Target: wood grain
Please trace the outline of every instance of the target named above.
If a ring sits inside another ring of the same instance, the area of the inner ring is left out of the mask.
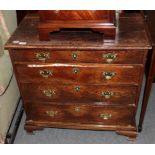
[[[125,66],[119,65],[113,65],[85,64],[69,64],[65,63],[67,64],[38,64],[16,65],[17,76],[20,82],[27,82],[41,83],[39,82],[45,83],[49,83],[54,82],[67,84],[79,84],[77,83],[86,84],[132,84],[136,85],[139,83],[141,72],[142,66],[140,65],[123,65]],[[51,75],[47,78],[42,77],[40,74],[41,71],[47,71],[52,73],[52,75]],[[103,74],[107,72],[115,73],[115,74],[111,79],[107,80]],[[78,73],[74,74],[74,70],[78,70]]]
[[[39,11],[40,21],[38,28],[39,32],[39,39],[45,41],[50,40],[50,33],[52,32],[59,31],[63,28],[67,29],[70,28],[90,28],[95,31],[102,33],[104,33],[104,38],[107,37],[113,39],[115,38],[116,30],[116,25],[115,27],[116,20],[115,11],[113,10],[46,10],[42,11]]]
[[[126,86],[98,85],[79,85],[81,84],[75,85],[64,85],[60,84],[58,85],[54,83],[50,84],[36,84],[32,83],[34,84],[21,84],[21,89],[23,93],[23,96],[24,100],[29,101],[34,101],[38,100],[44,102],[61,102],[65,103],[70,102],[74,103],[81,102],[89,103],[90,105],[94,104],[113,105],[118,105],[135,104],[135,102],[137,91],[137,87],[131,86]],[[108,98],[106,98],[103,94],[107,92],[111,92],[112,96]],[[50,96],[46,95],[43,91],[48,91],[51,90],[51,94],[53,95]],[[53,91],[55,93],[53,94],[52,93]]]
[[[31,105],[29,109],[29,114],[27,119],[34,121],[43,122],[57,122],[66,123],[68,122],[82,124],[82,123],[87,124],[92,124],[96,125],[98,124],[115,125],[119,124],[121,126],[126,125],[133,124],[133,120],[134,116],[133,113],[134,107],[128,107],[122,106],[124,107],[110,106],[111,107],[107,106],[106,107],[100,106],[93,106],[73,104],[69,105],[60,104],[62,105],[54,104],[56,105],[50,104],[42,103],[39,105],[34,102],[30,102],[32,103],[28,103],[28,105]],[[107,119],[103,119],[101,116],[101,114],[111,114],[111,117]],[[47,114],[48,110],[49,112],[51,111],[56,112],[56,114],[51,116]],[[74,110],[79,107],[79,111]]]
[[[58,51],[52,50],[47,50],[43,48],[44,49],[31,49],[25,50],[27,49],[17,50],[13,51],[13,55],[14,63],[23,62],[44,63],[42,62],[51,63],[66,63],[64,62],[73,63],[99,63],[108,64],[107,59],[105,56],[108,54],[115,54],[116,56],[116,58],[109,64],[142,64],[144,60],[145,56],[145,52],[144,54],[143,50],[126,50],[122,51],[118,50],[107,50],[103,51],[97,50],[99,51],[94,50],[90,51],[76,50],[62,50]],[[35,56],[40,53],[48,54],[50,56],[45,60],[37,60],[39,59]]]
[[[144,71],[145,64],[147,57],[147,53],[151,46],[145,29],[144,22],[141,16],[136,14],[132,15],[124,14],[119,19],[118,32],[115,41],[108,40],[107,42],[103,41],[102,35],[88,31],[76,31],[74,30],[51,33],[51,41],[40,41],[37,29],[39,22],[39,18],[36,16],[27,16],[20,25],[5,46],[9,51],[17,80],[23,100],[26,116],[25,129],[29,132],[49,127],[81,129],[100,130],[107,130],[114,131],[119,134],[127,136],[131,139],[135,139],[137,135],[136,125],[135,120],[140,93]],[[103,54],[106,54],[110,52],[116,53],[117,57],[113,62],[109,63],[103,58]],[[35,57],[38,52],[49,53],[49,57],[45,61],[39,60]],[[103,98],[99,95],[103,92],[110,91],[114,93],[111,98]],[[116,73],[111,79],[107,80],[102,74],[106,72],[112,72]],[[49,89],[54,90],[54,97],[49,97],[50,92],[42,93]],[[77,53],[77,58],[73,59],[72,54]],[[47,70],[51,72],[48,77]],[[42,72],[46,76],[44,78]],[[78,85],[79,89],[75,89]]]

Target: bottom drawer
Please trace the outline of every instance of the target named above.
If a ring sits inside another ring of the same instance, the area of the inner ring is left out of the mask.
[[[94,124],[117,125],[117,124],[121,125],[125,125],[132,124],[134,120],[134,109],[136,108],[129,106],[110,106],[92,105],[92,106],[85,104],[58,104],[51,104],[51,105],[44,103],[44,105],[31,103],[26,103],[28,104],[27,109],[27,120],[30,120],[42,122],[52,122],[71,123],[75,123]]]

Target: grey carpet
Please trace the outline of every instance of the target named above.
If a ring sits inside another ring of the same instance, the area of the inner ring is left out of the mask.
[[[123,136],[118,135],[113,132],[103,131],[95,131],[81,130],[61,129],[49,128],[42,131],[37,131],[36,130],[35,135],[30,135],[25,132],[24,128],[25,114],[23,117],[16,137],[15,142],[17,144],[117,144],[128,144],[126,143],[133,144],[138,143],[142,144],[146,144],[155,143],[155,84],[154,84],[152,89],[151,96],[150,95],[149,103],[146,114],[145,119],[143,126],[143,130],[138,136],[136,140],[137,141],[129,141]],[[140,101],[141,103],[142,96],[141,94],[141,98]],[[139,112],[138,112],[137,119],[139,115]],[[140,112],[140,106],[139,106],[139,110]]]

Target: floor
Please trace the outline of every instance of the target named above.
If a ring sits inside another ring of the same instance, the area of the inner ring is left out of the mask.
[[[60,129],[49,128],[42,131],[36,131],[34,135],[30,135],[25,132],[24,127],[25,116],[24,114],[14,143],[17,144],[128,144],[126,143],[133,144],[137,143],[142,144],[146,144],[155,143],[155,84],[153,84],[152,92],[150,97],[146,115],[143,127],[143,131],[139,134],[136,140],[137,141],[128,141],[126,137],[118,135],[113,132],[103,131],[96,131],[80,130]],[[139,108],[137,117],[138,119],[140,108],[140,106]],[[140,101],[141,103],[142,96],[141,94],[141,98]]]

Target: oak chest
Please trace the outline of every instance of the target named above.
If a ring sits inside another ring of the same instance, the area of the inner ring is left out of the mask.
[[[29,132],[48,127],[81,129],[100,130],[110,130],[126,136],[130,139],[135,139],[137,135],[136,123],[135,120],[138,103],[144,70],[147,52],[150,46],[144,26],[142,17],[139,15],[129,15],[125,14],[120,16],[116,39],[112,42],[104,42],[101,34],[96,33],[89,31],[62,31],[59,33],[52,33],[51,40],[49,41],[39,41],[39,37],[37,31],[39,20],[38,16],[27,16],[16,31],[9,40],[6,45],[6,47],[9,51],[22,97],[26,114],[25,129]]]

